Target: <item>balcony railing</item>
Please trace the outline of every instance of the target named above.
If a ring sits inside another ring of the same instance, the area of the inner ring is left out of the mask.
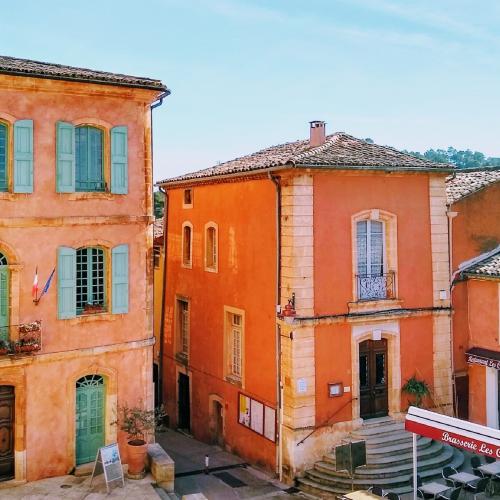
[[[41,321],[38,320],[33,322],[16,325],[11,325],[0,328],[0,355],[24,355],[33,354],[41,350],[42,346],[42,340]]]
[[[378,300],[392,299],[395,298],[395,272],[390,272],[386,274],[373,275],[357,275],[357,296],[359,301]]]

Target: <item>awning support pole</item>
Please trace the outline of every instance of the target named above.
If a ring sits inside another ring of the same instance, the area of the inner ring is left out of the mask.
[[[417,434],[413,433],[412,434],[412,438],[413,458],[413,499],[416,500],[417,498]]]

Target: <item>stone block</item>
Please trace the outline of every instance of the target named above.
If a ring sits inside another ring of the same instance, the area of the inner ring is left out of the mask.
[[[148,444],[148,463],[151,473],[157,484],[168,492],[173,493],[174,489],[175,464],[173,460],[158,443]]]

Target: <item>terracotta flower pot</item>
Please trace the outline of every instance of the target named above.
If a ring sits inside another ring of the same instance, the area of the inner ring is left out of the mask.
[[[139,475],[144,471],[146,462],[147,450],[147,443],[142,440],[132,440],[127,443],[128,469],[128,474],[133,475]]]

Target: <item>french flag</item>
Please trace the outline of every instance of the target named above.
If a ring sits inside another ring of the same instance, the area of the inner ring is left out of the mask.
[[[32,295],[34,299],[36,299],[38,294],[38,268],[36,267],[34,279],[32,289]]]

